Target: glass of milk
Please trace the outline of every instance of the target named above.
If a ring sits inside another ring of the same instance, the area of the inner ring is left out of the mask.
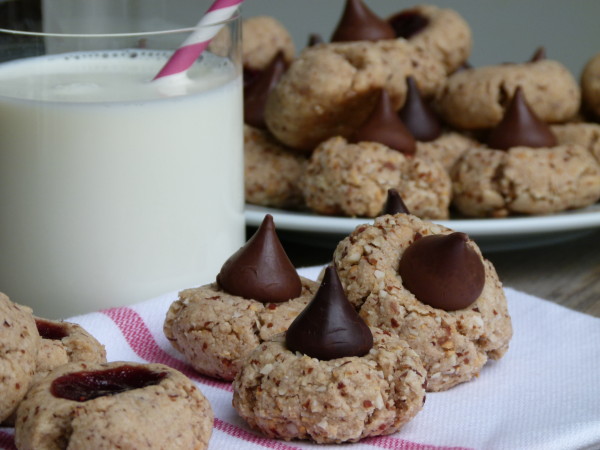
[[[59,318],[134,303],[169,292],[212,282],[222,263],[244,243],[242,101],[240,18],[235,17],[223,24],[220,33],[184,76],[170,82],[152,80],[175,50],[193,30],[185,24],[163,23],[138,0],[108,0],[104,18],[97,9],[59,20],[70,4],[93,4],[87,0],[46,0],[40,11],[41,23],[26,30],[0,29],[0,289],[14,301],[32,307],[37,316]],[[154,0],[147,5],[175,10],[180,6],[187,8],[186,18],[195,23],[209,6],[209,1]]]

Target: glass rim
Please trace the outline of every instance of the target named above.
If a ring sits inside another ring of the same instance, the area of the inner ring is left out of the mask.
[[[149,31],[134,32],[114,33],[54,33],[31,31],[26,31],[0,27],[0,33],[32,37],[45,37],[68,38],[119,38],[134,37],[155,36],[185,33],[191,33],[200,28],[211,28],[217,26],[222,26],[234,22],[242,16],[238,9],[234,15],[227,19],[208,25],[196,26],[172,29]]]

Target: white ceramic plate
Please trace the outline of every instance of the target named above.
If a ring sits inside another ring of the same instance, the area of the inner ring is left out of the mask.
[[[600,203],[587,208],[546,216],[520,217],[512,217],[496,219],[465,219],[434,221],[457,231],[465,232],[483,248],[490,250],[501,250],[546,245],[567,239],[575,238],[600,227]],[[371,222],[373,219],[322,216],[306,212],[297,212],[251,205],[246,205],[245,212],[247,226],[259,226],[266,214],[272,214],[277,229],[294,232],[296,237],[304,236],[307,241],[313,240],[317,244],[330,240],[337,240],[353,231],[356,226]]]

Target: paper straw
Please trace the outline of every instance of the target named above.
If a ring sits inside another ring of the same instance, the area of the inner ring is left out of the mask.
[[[154,80],[165,77],[183,73],[189,69],[208,46],[217,33],[221,30],[222,26],[212,26],[231,18],[239,6],[245,0],[215,0],[200,21],[198,22],[196,30],[191,34],[175,52],[155,77]]]

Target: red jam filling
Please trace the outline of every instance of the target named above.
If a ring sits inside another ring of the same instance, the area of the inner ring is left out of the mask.
[[[83,371],[66,374],[54,380],[51,386],[51,394],[55,397],[74,401],[83,402],[104,396],[113,395],[132,390],[139,389],[159,384],[167,376],[167,372],[155,372],[144,367],[130,366],[120,366],[104,370]]]
[[[36,319],[36,326],[39,334],[42,338],[52,340],[60,340],[68,336],[69,334],[65,326],[61,324],[48,321],[41,319]]]

